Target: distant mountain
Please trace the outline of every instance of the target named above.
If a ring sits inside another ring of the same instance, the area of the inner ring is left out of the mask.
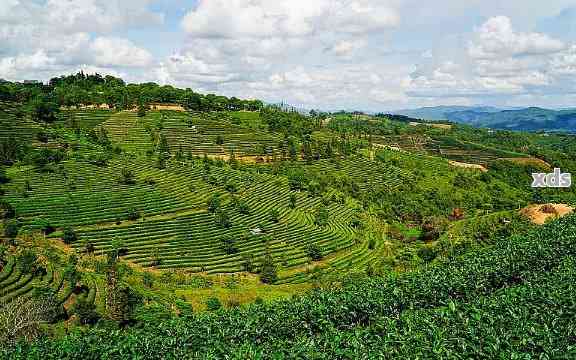
[[[530,131],[557,131],[576,132],[576,109],[557,110],[553,110],[536,107],[503,110],[491,107],[481,107],[442,106],[438,107],[426,108],[396,112],[398,114],[429,120],[446,120],[478,127],[513,130]]]
[[[435,107],[425,107],[414,109],[401,110],[394,112],[395,114],[407,116],[412,118],[430,120],[448,120],[448,114],[456,112],[463,112],[468,111],[488,113],[497,112],[503,110],[498,108],[490,107],[482,107],[460,106],[437,106]]]

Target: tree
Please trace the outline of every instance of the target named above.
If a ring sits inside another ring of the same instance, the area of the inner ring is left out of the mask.
[[[249,272],[253,272],[255,267],[254,264],[254,256],[251,252],[247,254],[242,254],[242,261],[241,266],[243,271]]]
[[[141,301],[132,291],[128,286],[120,283],[117,262],[118,258],[112,254],[109,256],[107,276],[106,307],[107,313],[109,318],[117,322],[123,323],[129,320],[136,305]]]
[[[36,271],[37,261],[37,257],[35,253],[28,249],[24,249],[16,258],[16,262],[18,267],[21,272],[26,274],[30,273],[34,273]]]
[[[295,209],[297,204],[297,198],[296,194],[292,193],[291,195],[290,193],[289,204],[290,208]]]
[[[130,210],[129,208],[127,215],[126,214],[126,219],[130,221],[134,221],[138,220],[141,216],[141,215],[135,208],[131,208]]]
[[[122,184],[128,185],[136,183],[135,178],[135,173],[131,170],[126,167],[123,167],[120,174],[119,181]]]
[[[277,268],[275,264],[272,256],[270,252],[268,252],[265,257],[263,261],[261,270],[260,275],[260,279],[262,283],[268,284],[272,284],[276,282],[278,278],[277,272]]]
[[[15,211],[11,204],[3,200],[0,200],[0,219],[9,219],[14,218],[15,214]]]
[[[4,227],[4,236],[9,239],[14,239],[18,236],[19,230],[19,225],[16,221],[12,220],[7,222]]]
[[[215,221],[217,225],[223,228],[229,228],[232,226],[232,222],[226,210],[218,209],[215,214]]]
[[[237,210],[240,214],[249,215],[250,213],[250,209],[248,204],[242,199],[241,199],[237,201],[236,205],[235,205]]]
[[[220,209],[221,203],[220,194],[218,193],[214,193],[208,201],[207,203],[208,209],[209,212],[214,213],[219,209]]]
[[[329,215],[328,209],[324,206],[322,206],[317,209],[315,217],[315,224],[319,226],[323,226],[327,225],[328,221]]]
[[[229,236],[224,236],[220,239],[221,243],[221,246],[225,253],[229,255],[230,255],[234,254],[238,252],[238,249],[236,245],[236,241],[233,237]]]
[[[52,99],[48,96],[36,96],[29,104],[29,111],[30,115],[33,120],[48,123],[54,122],[56,118],[56,115],[59,111],[59,107],[57,103]]]
[[[89,302],[86,296],[78,296],[73,308],[73,312],[78,318],[79,323],[83,325],[92,325],[96,323],[100,317],[96,310],[96,306],[93,302]]]
[[[143,281],[144,286],[149,287],[147,288],[152,288],[154,283],[154,279],[153,275],[149,272],[144,272],[142,279]]]
[[[164,134],[160,134],[158,141],[157,148],[157,152],[160,154],[169,154],[170,152],[170,150],[168,142],[166,137]]]
[[[308,256],[314,261],[318,261],[322,259],[323,257],[322,252],[318,245],[314,243],[310,243],[307,247],[306,251]]]
[[[68,227],[64,230],[63,235],[63,239],[64,243],[69,245],[77,241],[78,240],[78,236],[74,230],[72,228]]]
[[[279,221],[280,214],[278,210],[274,208],[269,211],[269,215],[272,222],[278,223]]]
[[[10,182],[10,180],[6,174],[4,169],[2,168],[0,168],[0,184],[5,184],[9,182]]]
[[[143,102],[141,102],[138,104],[137,115],[138,117],[142,117],[146,116],[146,113],[147,109]]]

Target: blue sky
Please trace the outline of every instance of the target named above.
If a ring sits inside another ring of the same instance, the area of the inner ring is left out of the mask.
[[[576,2],[563,0],[441,0],[426,2],[418,0],[43,0],[1,0],[0,5],[0,78],[11,80],[37,79],[47,80],[51,77],[80,70],[121,76],[130,82],[151,81],[208,92],[275,102],[283,101],[308,108],[385,111],[422,106],[445,105],[472,105],[574,107],[576,102]]]

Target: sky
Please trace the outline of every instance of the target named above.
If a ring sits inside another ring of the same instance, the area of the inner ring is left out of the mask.
[[[539,106],[553,108],[576,107],[576,0],[299,0],[0,0],[0,78],[12,81],[42,80],[79,71],[115,75],[135,83],[152,81],[202,92],[285,103],[301,107],[328,110],[350,109],[382,112],[414,107],[444,105]]]

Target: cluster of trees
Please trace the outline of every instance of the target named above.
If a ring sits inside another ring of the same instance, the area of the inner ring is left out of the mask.
[[[230,98],[211,94],[203,95],[195,92],[191,89],[179,89],[168,85],[162,86],[154,83],[132,84],[127,84],[121,79],[110,75],[104,76],[97,74],[86,74],[82,71],[76,74],[54,78],[46,84],[38,83],[17,83],[7,82],[0,84],[0,100],[9,100],[30,104],[32,113],[36,113],[38,118],[42,120],[51,120],[60,105],[70,107],[85,105],[100,105],[105,104],[111,108],[122,109],[131,109],[143,104],[156,103],[178,103],[193,111],[214,111],[237,110],[257,111],[263,107],[262,102],[257,100],[242,100],[234,97]]]

